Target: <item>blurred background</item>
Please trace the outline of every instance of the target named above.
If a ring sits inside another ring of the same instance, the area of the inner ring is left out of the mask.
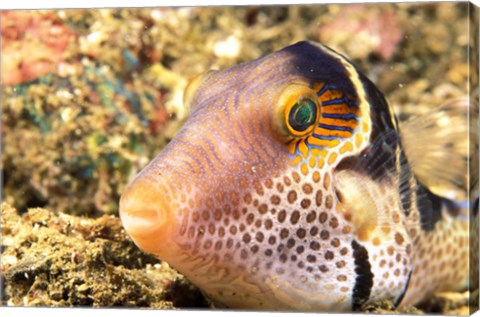
[[[46,207],[77,215],[95,216],[117,213],[119,196],[128,181],[157,154],[174,135],[188,114],[182,103],[183,90],[189,79],[211,68],[226,68],[235,64],[257,58],[298,41],[307,39],[321,42],[344,54],[378,85],[403,119],[413,114],[421,114],[441,105],[450,98],[465,96],[468,90],[468,3],[433,3],[265,6],[251,7],[213,7],[24,11],[1,11],[2,159],[3,199],[24,213],[29,207]]]

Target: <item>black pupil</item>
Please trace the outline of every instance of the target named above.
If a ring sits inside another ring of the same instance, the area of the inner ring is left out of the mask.
[[[317,106],[312,100],[308,99],[302,99],[295,104],[290,111],[289,116],[289,123],[291,127],[295,130],[300,132],[305,130],[309,128],[313,123],[314,125],[317,115]]]

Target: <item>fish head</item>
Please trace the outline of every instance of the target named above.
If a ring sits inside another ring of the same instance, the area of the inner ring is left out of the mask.
[[[359,306],[385,290],[378,286],[380,279],[372,272],[389,256],[400,258],[399,263],[378,270],[400,270],[399,276],[391,281],[391,299],[397,299],[405,287],[409,270],[406,256],[408,241],[399,246],[396,241],[393,219],[378,216],[378,203],[374,196],[391,194],[361,171],[350,172],[349,167],[360,166],[358,162],[350,162],[349,158],[372,157],[372,151],[365,152],[372,143],[371,138],[386,126],[395,132],[395,121],[384,99],[374,107],[377,90],[343,57],[324,46],[310,42],[301,42],[254,61],[237,65],[227,70],[210,72],[194,80],[186,92],[186,103],[192,108],[189,117],[177,135],[159,154],[126,188],[120,200],[120,215],[127,232],[141,249],[167,262],[186,276],[215,301],[235,308],[315,310],[350,310]],[[398,191],[394,190],[390,198],[398,209]]]

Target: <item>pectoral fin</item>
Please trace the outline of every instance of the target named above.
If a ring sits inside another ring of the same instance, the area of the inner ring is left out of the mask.
[[[469,118],[470,101],[466,98],[451,101],[437,110],[433,110],[426,115],[410,119],[400,125],[401,141],[408,161],[416,177],[431,191],[437,195],[457,201],[465,200],[469,182],[468,162],[469,158],[469,142],[475,141],[478,150],[478,138],[474,138],[469,128],[469,121],[475,118]]]

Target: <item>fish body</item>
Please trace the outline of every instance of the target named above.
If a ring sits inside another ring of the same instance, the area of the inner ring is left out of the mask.
[[[190,116],[176,136],[144,170],[140,172],[123,193],[120,203],[120,215],[127,231],[139,247],[167,262],[187,277],[215,301],[229,307],[272,310],[328,311],[356,310],[368,303],[387,299],[401,305],[415,304],[437,291],[462,289],[468,286],[468,217],[460,217],[467,209],[433,192],[419,180],[415,166],[406,154],[398,121],[381,92],[344,57],[325,46],[312,42],[300,42],[257,60],[237,65],[227,70],[210,72],[198,78],[187,88],[185,101],[191,108]]]

